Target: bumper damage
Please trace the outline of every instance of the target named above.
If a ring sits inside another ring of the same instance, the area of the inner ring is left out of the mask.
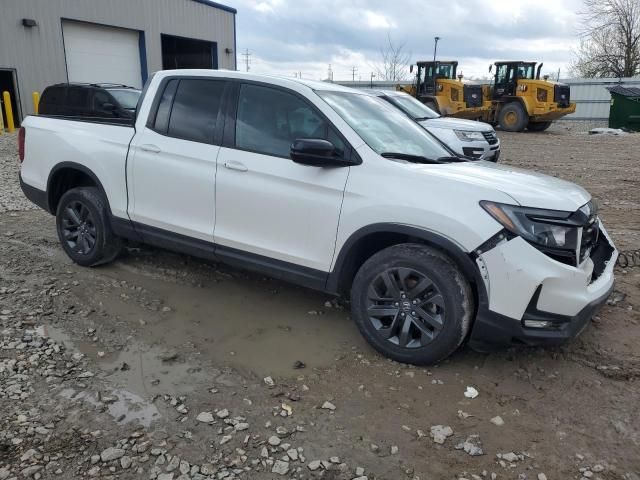
[[[484,351],[512,345],[526,345],[533,346],[558,345],[579,335],[606,301],[614,287],[614,276],[613,271],[617,257],[617,252],[605,230],[600,226],[601,236],[597,246],[578,268],[561,263],[548,257],[518,237],[501,243],[494,248],[479,255],[487,271],[485,284],[488,292],[488,304],[481,304],[469,340],[470,347]],[[529,265],[525,270],[521,265]]]

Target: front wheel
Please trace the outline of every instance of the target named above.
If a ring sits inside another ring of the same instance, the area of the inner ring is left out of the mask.
[[[538,132],[543,131],[549,128],[552,123],[551,121],[546,121],[548,122],[530,122],[527,127],[527,130],[535,132]]]
[[[528,123],[528,117],[526,112],[522,105],[518,102],[512,102],[502,106],[502,107],[499,113],[499,125],[503,130],[511,132],[519,132],[525,129]]]
[[[382,354],[397,361],[420,365],[433,364],[447,357],[457,349],[464,339],[469,329],[474,305],[472,292],[468,281],[454,262],[442,252],[422,244],[401,244],[380,251],[365,262],[356,275],[351,290],[352,315],[359,329],[367,341]]]
[[[83,266],[95,266],[112,261],[120,251],[120,241],[112,232],[105,200],[96,187],[77,187],[65,192],[58,203],[56,218],[57,233],[62,246],[69,257],[76,263]]]

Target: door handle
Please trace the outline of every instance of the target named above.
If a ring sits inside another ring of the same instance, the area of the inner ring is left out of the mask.
[[[140,148],[141,150],[153,153],[160,153],[161,151],[161,149],[155,145],[149,144],[144,144],[140,146]]]
[[[242,172],[244,172],[248,171],[248,169],[245,165],[240,162],[236,161],[231,161],[229,162],[225,162],[224,165],[225,168]]]

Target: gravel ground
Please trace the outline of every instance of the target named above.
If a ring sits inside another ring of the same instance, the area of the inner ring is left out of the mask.
[[[0,214],[12,210],[21,211],[38,209],[27,200],[22,193],[17,177],[17,173],[19,166],[17,154],[17,134],[4,134],[0,136]]]
[[[618,269],[617,291],[584,334],[565,346],[551,349],[518,349],[481,355],[465,348],[435,368],[417,368],[391,362],[374,353],[359,336],[342,301],[254,274],[147,247],[131,247],[112,265],[87,270],[71,263],[58,246],[52,217],[28,204],[18,188],[15,136],[0,136],[0,335],[0,480],[29,478],[271,479],[281,478],[366,479],[640,479],[640,268]],[[620,247],[640,248],[640,135],[594,137],[555,124],[547,133],[501,134],[504,162],[556,175],[583,184],[601,202],[603,220]],[[469,386],[480,392],[475,399],[463,395]]]

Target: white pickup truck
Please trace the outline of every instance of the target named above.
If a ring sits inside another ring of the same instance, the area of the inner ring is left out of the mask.
[[[108,120],[29,116],[19,134],[22,188],[27,197],[55,216],[60,243],[73,262],[89,267],[114,260],[126,238],[202,257],[214,258],[334,294],[350,295],[353,318],[362,333],[375,349],[398,361],[427,365],[447,357],[467,338],[476,349],[515,344],[555,344],[579,334],[612,290],[616,250],[601,223],[589,194],[579,186],[550,177],[484,161],[469,161],[453,156],[423,128],[380,98],[333,84],[223,71],[185,70],[157,72],[149,81],[140,99],[134,124],[112,123]]]

